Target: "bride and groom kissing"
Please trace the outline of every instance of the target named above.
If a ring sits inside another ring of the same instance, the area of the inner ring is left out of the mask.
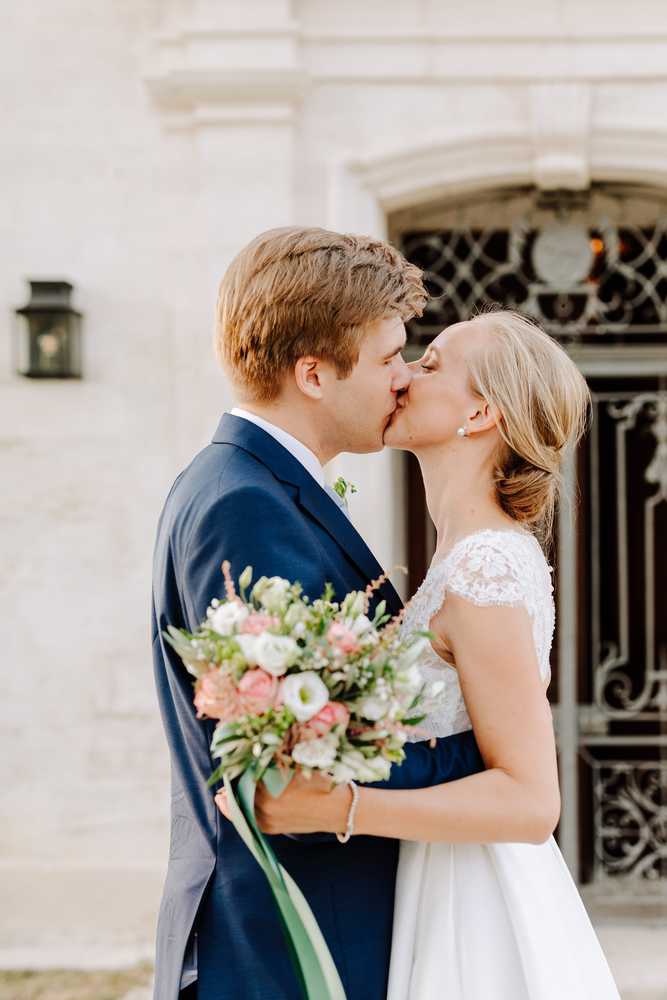
[[[552,719],[546,695],[554,617],[551,574],[540,543],[548,542],[564,457],[584,431],[590,402],[585,381],[565,352],[540,329],[516,313],[498,309],[440,332],[418,362],[404,362],[405,322],[421,314],[428,299],[420,271],[391,246],[374,238],[292,227],[262,233],[239,253],[222,279],[217,309],[216,348],[239,404],[223,416],[212,440],[177,478],[163,508],[155,547],[152,626],[155,681],[172,761],[172,826],[170,856],[158,925],[155,1000],[296,1000],[300,995],[270,891],[256,862],[229,821],[226,797],[207,788],[214,720],[196,718],[190,676],[161,636],[168,624],[193,630],[221,588],[221,564],[228,559],[235,579],[250,564],[255,575],[298,580],[313,599],[330,583],[338,596],[364,588],[383,571],[350,520],[339,496],[326,485],[323,467],[341,452],[370,453],[387,446],[411,452],[418,458],[438,544],[428,575],[405,612],[405,629],[430,629],[434,639],[419,665],[425,678],[445,681],[445,698],[386,782],[359,787],[352,816],[350,788],[296,777],[279,799],[259,794],[256,814],[280,861],[302,890],[326,939],[349,1000],[611,1000],[619,994],[569,872],[551,835],[559,817],[559,793]],[[393,616],[402,609],[399,595],[386,581],[375,596]],[[353,820],[353,836],[344,844],[336,838]],[[377,517],[383,517],[383,495],[375,496]]]

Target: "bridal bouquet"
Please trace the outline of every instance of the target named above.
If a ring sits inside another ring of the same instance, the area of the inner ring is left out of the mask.
[[[250,566],[240,575],[238,594],[225,562],[225,598],[213,600],[201,625],[192,633],[170,626],[165,636],[195,679],[194,702],[199,716],[218,720],[211,744],[212,757],[220,763],[209,779],[210,786],[223,780],[236,828],[264,871],[272,889],[306,998],[344,998],[339,977],[318,926],[302,894],[278,861],[254,819],[254,799],[257,783],[262,780],[271,794],[279,796],[296,772],[328,774],[333,783],[385,781],[393,764],[402,763],[408,730],[418,724],[439,694],[436,685],[426,691],[416,664],[431,636],[426,632],[400,636],[400,617],[389,621],[384,601],[378,605],[371,620],[368,616],[370,599],[385,577],[371,584],[365,592],[351,592],[340,603],[333,600],[333,590],[329,585],[320,599],[310,601],[299,584],[279,577],[261,578],[253,585]]]

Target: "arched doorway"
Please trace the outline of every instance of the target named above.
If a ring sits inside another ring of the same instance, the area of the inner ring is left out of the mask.
[[[410,353],[414,358],[441,328],[469,316],[486,301],[500,302],[531,314],[566,347],[589,380],[594,402],[593,427],[568,474],[577,503],[562,510],[553,558],[557,577],[558,621],[551,692],[558,731],[563,801],[560,841],[572,872],[596,899],[662,907],[667,901],[667,500],[667,192],[603,184],[584,192],[539,192],[529,188],[507,189],[398,210],[389,217],[390,239],[424,270],[434,298],[422,319],[410,325]],[[406,460],[410,586],[413,593],[430,561],[435,540],[415,462]]]

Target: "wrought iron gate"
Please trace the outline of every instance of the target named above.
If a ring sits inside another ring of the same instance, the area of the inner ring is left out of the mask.
[[[410,344],[413,357],[444,327],[472,315],[485,301],[499,302],[531,314],[569,350],[589,380],[594,402],[593,428],[569,469],[570,496],[579,498],[562,506],[554,555],[557,579],[558,621],[554,651],[552,698],[558,733],[563,803],[559,840],[572,872],[598,896],[622,900],[667,901],[667,194],[607,187],[576,195],[565,193],[540,198],[532,191],[488,195],[465,204],[432,206],[394,216],[390,233],[408,258],[424,269],[433,298],[423,318],[410,324]],[[434,535],[426,513],[415,462],[408,462],[408,487],[411,588],[419,582],[433,551]]]

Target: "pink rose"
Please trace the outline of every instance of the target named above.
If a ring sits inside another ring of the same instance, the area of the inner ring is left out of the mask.
[[[318,736],[323,736],[330,732],[336,725],[342,725],[346,729],[350,716],[348,710],[343,704],[330,701],[321,709],[319,713],[309,720],[305,727],[311,730]]]
[[[335,623],[330,626],[327,634],[327,638],[330,644],[342,653],[347,654],[358,652],[360,648],[358,641],[358,637],[349,629],[339,623]]]
[[[279,680],[262,669],[258,668],[246,672],[239,682],[238,689],[240,700],[246,712],[250,714],[262,714],[275,705],[278,688]]]
[[[206,717],[226,721],[230,721],[239,717],[243,714],[243,709],[239,701],[236,687],[232,678],[218,670],[214,669],[199,678],[196,683],[194,702],[199,718]]]
[[[246,618],[241,627],[240,632],[246,634],[259,635],[268,630],[279,626],[280,622],[276,617],[260,613],[252,613]]]

